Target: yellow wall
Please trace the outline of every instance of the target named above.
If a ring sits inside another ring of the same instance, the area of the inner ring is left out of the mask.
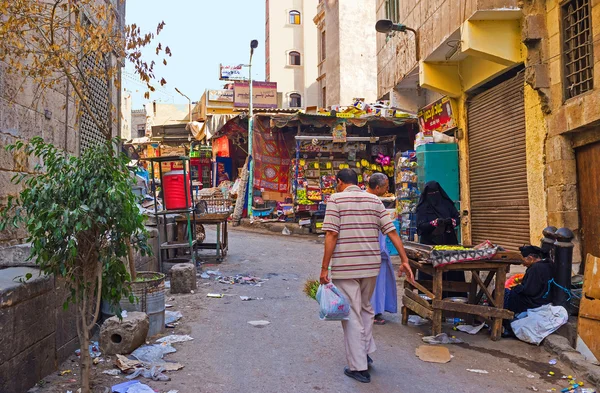
[[[545,177],[545,145],[547,134],[547,127],[539,94],[529,85],[525,84],[524,89],[524,94],[526,129],[526,149],[528,190],[530,214],[530,240],[531,244],[538,244],[540,240],[542,231],[547,225],[547,205]]]

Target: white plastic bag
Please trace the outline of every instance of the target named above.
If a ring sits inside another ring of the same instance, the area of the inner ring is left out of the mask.
[[[549,335],[557,330],[568,321],[568,312],[563,306],[553,306],[549,304],[535,309],[531,309],[526,312],[519,315],[520,319],[515,320],[511,324],[514,334],[521,340],[533,344],[538,345]]]
[[[349,320],[350,307],[350,303],[333,283],[322,285],[320,285],[316,295],[316,299],[320,306],[320,320],[331,320],[336,321]]]

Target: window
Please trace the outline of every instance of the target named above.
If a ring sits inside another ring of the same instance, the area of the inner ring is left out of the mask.
[[[561,7],[561,11],[563,34],[562,40],[563,50],[563,84],[564,98],[567,99],[574,97],[590,90],[593,88],[593,59],[592,50],[593,46],[591,28],[590,8],[589,0],[570,0]]]
[[[297,93],[293,93],[291,94],[290,95],[290,107],[294,108],[298,108],[302,106],[301,99],[301,95]]]
[[[386,0],[386,19],[388,19],[396,23],[400,21],[399,9],[400,10],[399,0]]]
[[[325,108],[326,108],[326,104],[327,100],[326,97],[327,99],[326,86],[322,87],[322,95],[321,99],[322,107]]]
[[[300,25],[301,23],[301,19],[300,12],[294,10],[289,12],[289,23],[295,25]]]
[[[292,65],[297,66],[301,65],[301,58],[300,53],[296,51],[293,51],[289,53],[289,65]]]
[[[326,33],[327,32],[323,31],[321,33],[321,43],[320,47],[321,53],[321,61],[325,60],[326,56]]]

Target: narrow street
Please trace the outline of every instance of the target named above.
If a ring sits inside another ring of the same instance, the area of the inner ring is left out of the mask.
[[[378,349],[374,356],[371,384],[363,385],[343,375],[345,360],[341,325],[337,322],[323,322],[318,319],[317,303],[304,295],[302,287],[306,279],[317,275],[323,246],[317,239],[309,237],[288,237],[235,230],[230,234],[230,251],[227,260],[219,265],[205,265],[203,270],[218,270],[225,275],[248,274],[269,279],[260,287],[245,285],[226,285],[200,278],[196,294],[169,296],[167,301],[184,314],[180,325],[166,333],[190,334],[195,340],[175,345],[178,352],[167,356],[168,360],[184,363],[186,368],[170,374],[172,382],[146,382],[157,391],[228,393],[235,392],[404,392],[409,393],[432,392],[515,392],[560,390],[565,385],[560,376],[573,373],[559,363],[553,367],[547,363],[553,358],[543,349],[514,340],[491,341],[485,331],[473,337],[459,332],[453,333],[467,344],[448,346],[454,359],[443,365],[422,362],[415,355],[415,349],[422,344],[421,335],[428,335],[428,327],[403,327],[397,316],[385,315],[389,322],[384,326],[376,326],[374,331]],[[247,323],[256,320],[270,321],[268,326],[257,328]],[[214,299],[206,297],[206,293],[224,293],[226,297]],[[475,374],[466,369],[486,370],[490,374]],[[250,296],[261,300],[241,301],[239,296]]]

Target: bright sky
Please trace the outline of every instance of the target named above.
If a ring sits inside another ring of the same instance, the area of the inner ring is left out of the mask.
[[[225,82],[218,79],[220,63],[227,64],[247,64],[249,59],[250,41],[257,38],[260,46],[254,51],[252,75],[254,80],[265,80],[265,0],[126,0],[126,24],[138,24],[143,32],[156,30],[157,24],[164,20],[166,24],[157,41],[171,49],[172,57],[167,59],[168,65],[163,67],[162,58],[157,58],[154,53],[155,46],[148,47],[144,53],[148,62],[156,60],[155,74],[158,79],[165,78],[167,85],[152,94],[150,101],[180,104],[188,104],[187,100],[175,91],[175,87],[195,101],[199,101],[205,89],[221,89]],[[143,97],[145,86],[133,74],[131,65],[127,65],[123,77],[124,88],[132,94],[132,109],[141,109],[145,101]]]

